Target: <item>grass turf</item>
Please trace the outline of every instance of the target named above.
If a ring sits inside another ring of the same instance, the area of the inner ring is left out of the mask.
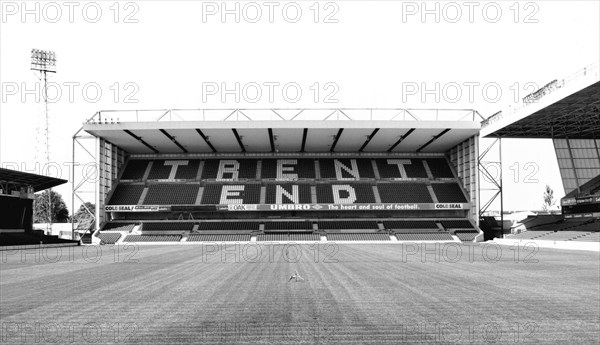
[[[437,343],[478,344],[482,343],[593,344],[600,342],[600,262],[598,252],[541,249],[532,255],[521,246],[519,253],[506,246],[488,247],[485,255],[483,245],[434,246],[387,244],[339,244],[323,245],[261,245],[259,257],[257,245],[123,246],[82,247],[28,251],[2,252],[0,271],[1,344],[41,343],[152,344],[245,343],[280,344],[317,343],[326,344]],[[296,270],[305,281],[288,281]]]

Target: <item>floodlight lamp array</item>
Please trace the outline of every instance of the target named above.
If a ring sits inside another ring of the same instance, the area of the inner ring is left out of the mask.
[[[49,72],[56,72],[56,53],[52,51],[49,51],[37,49],[32,49],[31,54],[31,69],[34,70]]]

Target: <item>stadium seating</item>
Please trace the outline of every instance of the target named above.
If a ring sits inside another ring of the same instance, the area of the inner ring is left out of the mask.
[[[461,241],[466,242],[472,242],[479,233],[478,231],[474,230],[459,230],[455,232],[455,236],[457,236]]]
[[[400,241],[453,241],[454,239],[449,233],[445,232],[438,232],[434,233],[395,233],[396,238]]]
[[[423,161],[420,159],[402,159],[397,158],[393,159],[375,159],[379,173],[380,178],[428,178],[427,173],[423,165]],[[404,169],[403,173],[400,169]]]
[[[200,222],[198,229],[199,231],[214,230],[222,231],[231,230],[247,230],[258,231],[260,227],[260,222],[231,221],[210,222]]]
[[[143,203],[145,205],[173,205],[194,204],[196,200],[200,186],[197,184],[158,184],[154,185],[150,185],[148,192]]]
[[[295,232],[289,233],[277,232],[273,233],[273,232],[262,234],[257,235],[257,241],[320,241],[320,237],[318,234],[310,233],[293,233]]]
[[[311,232],[313,228],[312,226],[312,222],[306,221],[273,221],[269,222],[265,222],[264,230],[287,230],[285,231],[294,230],[311,230]]]
[[[315,179],[315,163],[314,159],[263,159],[262,161],[261,174],[261,178],[267,179],[294,180],[293,176],[297,174],[297,179]]]
[[[431,158],[426,160],[427,164],[429,167],[432,174],[433,178],[454,178],[454,175],[447,162],[445,158]]]
[[[126,165],[125,169],[120,179],[127,180],[141,180],[144,175],[148,165],[148,160],[130,160]]]
[[[188,237],[187,242],[225,242],[229,241],[236,242],[248,242],[252,239],[250,234],[190,234]]]
[[[270,184],[266,186],[266,191],[265,202],[268,204],[286,204],[311,203],[311,192],[310,185],[306,184],[299,184],[295,185],[289,184]]]
[[[182,235],[127,235],[123,242],[177,242],[181,241]]]
[[[99,233],[95,236],[97,237],[101,240],[101,244],[113,244],[117,242],[121,237],[122,235],[119,233]]]
[[[372,161],[376,164],[380,177],[384,179],[393,178],[428,178],[424,164],[426,160],[434,178],[455,178],[445,158],[415,158],[391,157],[374,159],[362,158],[325,158],[317,159],[320,179],[350,180],[375,178]],[[234,158],[230,159],[205,159],[201,179],[206,180],[237,181],[242,180],[257,180],[257,164],[261,161],[261,179],[276,179],[283,180],[316,179],[315,159],[309,158],[288,158],[272,159]],[[120,179],[127,180],[139,180],[143,178],[149,163],[153,163],[148,176],[148,180],[179,179],[196,179],[201,159],[166,159],[146,160],[132,159],[127,164]]]
[[[600,242],[600,231],[595,231],[597,232],[586,232],[576,237],[571,239],[572,241],[585,242]]]
[[[144,189],[144,185],[137,185],[119,184],[116,188],[110,200],[107,204],[110,205],[137,205],[140,199],[142,193]]]
[[[168,179],[170,175],[170,173],[173,167],[172,165],[165,164],[165,160],[154,160],[148,176],[148,180],[164,179]]]
[[[363,183],[355,183],[339,184],[340,183],[331,184],[321,183],[316,185],[317,202],[320,203],[341,204],[348,203],[374,203],[375,199],[371,185]]]
[[[396,220],[394,221],[383,221],[383,224],[386,229],[420,229],[437,230],[439,229],[435,221],[431,220]]]
[[[199,166],[200,160],[154,160],[147,180],[166,179],[195,179],[197,175]],[[172,172],[175,175],[171,176]]]
[[[467,201],[460,187],[457,183],[433,183],[432,186],[434,192],[437,198],[440,203],[466,203]]]
[[[261,185],[256,183],[252,184],[223,185],[219,184],[209,184],[205,186],[202,198],[202,204],[214,205],[221,204],[258,204],[260,201],[260,197]]]
[[[571,228],[568,229],[570,230],[583,231],[600,231],[600,220],[596,220],[595,222],[590,222],[579,225],[577,225]]]
[[[550,234],[554,232],[552,231],[525,231],[520,233],[507,236],[508,239],[523,240],[527,240],[538,239],[542,237]]]
[[[244,179],[256,179],[257,165],[258,159],[238,159],[222,160],[210,159],[205,161],[202,175],[202,179],[208,180],[237,181]]]
[[[587,232],[579,231],[570,231],[566,230],[568,231],[562,231],[552,232],[542,237],[536,239],[538,240],[557,241],[570,241],[574,239],[580,238],[584,237],[582,236],[588,234]]]
[[[580,221],[572,220],[567,220],[552,224],[540,225],[532,228],[529,230],[536,231],[558,231],[562,230],[585,231],[600,231],[600,221],[592,221],[584,220]]]
[[[536,226],[520,234],[511,236],[510,238],[523,238],[541,240],[564,241],[597,241],[597,237],[600,236],[600,220],[596,219],[590,220],[566,220],[551,224],[545,224]]]
[[[130,223],[112,222],[108,222],[103,226],[102,231],[125,231],[129,232],[134,229],[136,223]]]
[[[347,229],[357,229],[361,230],[370,229],[378,229],[377,221],[373,220],[356,220],[352,221],[340,220],[334,221],[318,221],[317,223],[319,230],[323,230],[334,229],[338,230]]]
[[[152,215],[154,219],[177,219],[189,211],[197,221],[168,221],[144,220],[144,213],[126,215],[124,219],[137,219],[133,221],[108,222],[102,231],[131,232],[135,225],[141,223],[142,235],[128,235],[124,241],[146,242],[159,241],[180,241],[179,234],[174,237],[169,232],[191,232],[186,240],[191,242],[204,241],[249,241],[252,235],[259,241],[319,241],[322,234],[326,234],[329,240],[350,241],[389,240],[390,234],[424,240],[452,240],[450,233],[442,230],[434,219],[417,219],[413,213],[408,221],[397,217],[383,220],[382,226],[389,232],[380,231],[379,217],[387,217],[386,213],[356,220],[340,219],[301,220],[301,213],[291,209],[279,219],[269,209],[257,209],[265,213],[254,220],[236,220],[238,216],[250,215],[231,212],[223,213],[224,219],[219,217],[220,213],[204,214],[210,205],[246,204],[328,204],[421,203],[434,203],[432,191],[441,203],[462,203],[467,201],[446,159],[414,157],[364,158],[267,158],[189,159],[169,158],[149,160],[129,160],[122,179],[141,180],[148,170],[146,185],[126,183],[117,185],[109,204],[118,205],[160,205],[173,206],[171,215]],[[464,241],[471,240],[478,233],[466,219],[455,219],[441,224]],[[453,179],[453,181],[428,181],[432,175],[434,179]],[[421,179],[417,181],[389,181],[397,179]],[[341,214],[321,214],[326,217],[337,217]],[[187,207],[198,203],[203,208]],[[311,218],[318,219],[319,215],[310,214]],[[226,211],[221,207],[216,207],[218,212]],[[383,181],[375,180],[377,174]],[[261,216],[270,217],[261,221]]]
[[[375,176],[370,159],[319,159],[320,177],[323,179],[352,180],[363,178],[368,178],[373,179]]]
[[[455,220],[441,220],[440,222],[444,228],[448,230],[455,229],[474,229],[474,227],[469,220],[465,219],[459,219]]]
[[[390,241],[390,236],[386,233],[327,233],[327,241]]]
[[[432,203],[433,201],[428,190],[426,185],[422,183],[379,183],[377,187],[382,203]]]
[[[142,231],[146,232],[147,231],[191,231],[194,226],[194,222],[144,222],[142,225]]]
[[[320,241],[320,238],[321,239],[319,234],[311,233],[306,233],[290,232],[288,240],[291,241]]]

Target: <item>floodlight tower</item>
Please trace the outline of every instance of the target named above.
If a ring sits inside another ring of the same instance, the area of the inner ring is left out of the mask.
[[[39,72],[38,77],[43,84],[42,94],[44,110],[43,112],[42,145],[41,145],[45,151],[44,158],[45,162],[44,166],[49,170],[50,158],[49,129],[48,92],[47,94],[48,88],[47,73],[56,73],[56,52],[37,49],[32,49],[31,54],[31,70]],[[48,223],[47,227],[51,232],[52,220],[52,189],[48,189]]]

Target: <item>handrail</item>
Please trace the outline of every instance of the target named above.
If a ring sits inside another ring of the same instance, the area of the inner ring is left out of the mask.
[[[482,129],[499,120],[507,116],[511,116],[522,111],[532,104],[536,104],[542,99],[558,90],[574,84],[590,77],[600,80],[599,69],[599,62],[595,62],[560,80],[556,79],[549,83],[543,87],[524,97],[514,106],[502,111],[497,112],[481,122],[482,126]]]
[[[312,120],[323,121],[338,120],[361,121],[446,121],[477,122],[484,118],[475,109],[416,109],[394,108],[252,108],[207,108],[205,109],[151,109],[129,110],[103,110],[97,112],[85,122],[91,124],[112,124],[124,122],[142,122],[149,121],[153,122],[190,121],[258,121],[262,120],[277,121],[301,121]]]

